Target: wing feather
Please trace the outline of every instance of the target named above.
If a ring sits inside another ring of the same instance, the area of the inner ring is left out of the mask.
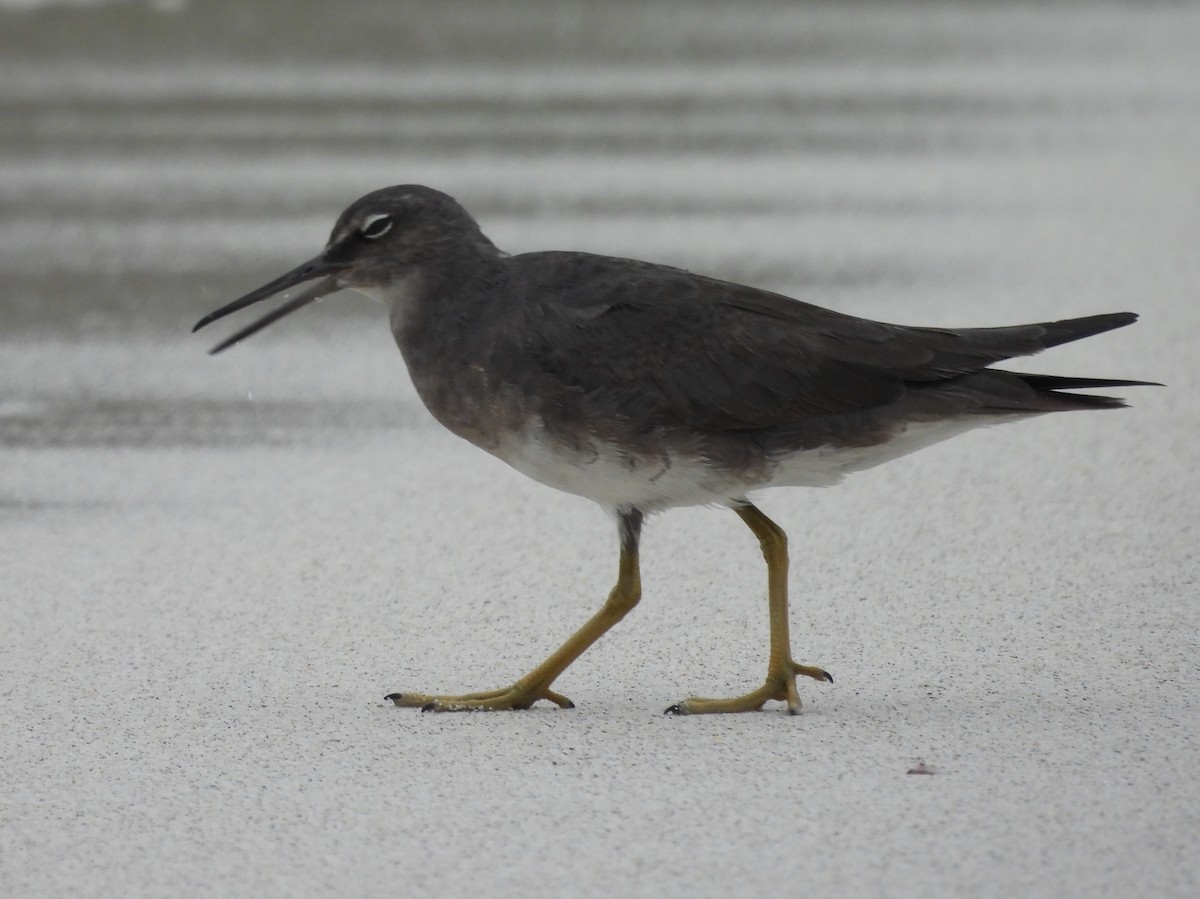
[[[537,253],[513,258],[514,276],[526,321],[524,355],[532,357],[546,390],[594,398],[638,418],[641,425],[677,424],[704,431],[739,431],[774,427],[805,416],[861,411],[892,403],[912,388],[973,373],[1003,359],[1035,353],[1048,346],[1129,323],[1124,314],[1044,324],[960,330],[900,326],[853,317],[768,292],[649,263],[582,254]]]

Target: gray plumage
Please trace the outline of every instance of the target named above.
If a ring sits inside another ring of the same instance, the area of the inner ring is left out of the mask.
[[[747,501],[747,492],[768,486],[821,485],[979,425],[1050,412],[1120,407],[1122,399],[1067,392],[1079,388],[1134,386],[1147,382],[1015,373],[994,369],[994,364],[1131,324],[1137,316],[1123,312],[1011,327],[955,329],[912,327],[861,319],[749,287],[651,263],[571,251],[503,255],[455,200],[431,188],[411,185],[376,190],[345,210],[320,256],[202,319],[196,328],[305,281],[317,283],[214,348],[217,353],[309,302],[343,288],[358,289],[388,306],[392,329],[421,399],[444,426],[544,483],[591,498],[615,510],[622,523],[622,579],[628,590],[636,580],[637,543],[642,513],[692,503],[724,503],[736,508],[762,541],[770,566],[786,565],[781,531]],[[794,676],[774,661],[766,697],[785,698],[795,711]],[[530,674],[538,698],[555,698],[547,689],[559,670]],[[773,657],[786,653],[786,624],[772,618]],[[497,707],[474,695],[445,698],[444,707]],[[677,710],[732,710],[726,701],[698,700]],[[827,680],[825,672],[787,662],[801,673]],[[774,584],[773,609],[787,601]]]

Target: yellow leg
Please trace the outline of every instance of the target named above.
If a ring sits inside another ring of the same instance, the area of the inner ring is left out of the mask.
[[[752,504],[745,502],[733,508],[758,538],[768,569],[770,644],[767,679],[761,687],[742,696],[726,699],[690,698],[665,710],[670,714],[702,714],[750,711],[760,709],[767,700],[780,700],[786,702],[790,714],[798,714],[801,706],[796,684],[796,676],[801,675],[832,683],[832,675],[820,668],[798,664],[792,660],[790,650],[787,586],[788,567],[787,538],[785,532]]]
[[[643,515],[639,510],[633,509],[619,513],[621,545],[618,579],[602,608],[542,663],[509,687],[498,690],[458,695],[432,695],[420,693],[393,693],[386,697],[400,707],[417,707],[427,711],[507,710],[527,709],[540,699],[547,699],[562,708],[575,707],[568,698],[550,690],[550,686],[559,675],[638,603],[641,593],[638,546]]]

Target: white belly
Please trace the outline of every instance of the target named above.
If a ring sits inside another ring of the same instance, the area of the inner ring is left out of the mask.
[[[590,499],[607,507],[636,507],[646,512],[687,505],[728,504],[762,488],[777,486],[827,487],[838,483],[846,474],[878,465],[980,426],[1026,416],[1013,416],[999,419],[982,416],[971,416],[949,421],[909,424],[886,443],[867,447],[826,447],[788,453],[750,471],[733,471],[714,465],[696,453],[668,451],[664,456],[635,456],[613,445],[593,439],[584,448],[568,446],[548,435],[538,421],[497,449],[495,454],[526,476],[560,490]]]

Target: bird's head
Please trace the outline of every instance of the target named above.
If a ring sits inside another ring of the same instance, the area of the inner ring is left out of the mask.
[[[392,294],[410,293],[414,279],[427,279],[460,268],[470,260],[499,257],[499,252],[482,233],[474,220],[458,202],[444,193],[418,185],[403,185],[374,191],[351,204],[339,218],[322,253],[259,288],[203,317],[193,328],[194,332],[225,316],[303,283],[316,282],[266,315],[219,343],[209,353],[217,354],[294,311],[341,289],[355,289],[389,303]]]

